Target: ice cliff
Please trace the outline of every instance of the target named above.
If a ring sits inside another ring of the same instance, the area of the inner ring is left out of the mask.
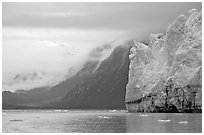
[[[158,34],[151,34],[149,40],[148,46],[142,43],[136,41],[132,41],[133,46],[130,50],[129,59],[130,59],[129,72],[129,78],[128,83],[126,87],[126,106],[129,111],[142,112],[183,112],[190,111],[201,110],[201,102],[202,98],[201,96],[202,88],[201,90],[202,82],[201,80],[202,76],[202,12],[193,9],[189,11],[187,16],[182,15],[177,18],[167,29],[165,34],[160,33]]]

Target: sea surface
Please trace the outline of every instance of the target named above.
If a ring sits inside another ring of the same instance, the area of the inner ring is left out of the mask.
[[[9,132],[10,133],[26,132],[39,133],[55,133],[53,132],[61,133],[65,132],[94,133],[101,133],[105,132],[112,133],[114,132],[119,133],[124,133],[128,132],[133,133],[138,133],[167,132],[178,132],[190,132],[188,133],[197,132],[202,132],[202,114],[178,113],[129,113],[124,110],[2,110],[2,129],[3,133]]]

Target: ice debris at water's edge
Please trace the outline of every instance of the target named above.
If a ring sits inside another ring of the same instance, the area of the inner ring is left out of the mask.
[[[126,106],[128,111],[141,112],[201,112],[202,100],[201,88],[202,84],[201,77],[202,79],[202,11],[198,12],[198,11],[194,9],[190,10],[187,16],[182,15],[177,18],[168,28],[165,34],[160,33],[158,34],[151,34],[149,39],[150,41],[148,46],[142,43],[136,41],[132,41],[131,43],[133,47],[130,49],[130,53],[129,57],[130,61],[129,70],[129,79],[128,83],[126,87]]]

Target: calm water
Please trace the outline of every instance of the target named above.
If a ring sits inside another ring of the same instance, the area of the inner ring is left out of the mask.
[[[7,110],[2,112],[3,117],[2,118],[2,127],[3,132],[45,132],[49,133],[56,132],[83,132],[81,133],[90,132],[110,132],[108,133],[115,132],[119,133],[128,132],[144,132],[148,133],[153,132],[202,132],[202,114],[182,114],[148,113],[128,113],[124,111],[115,110],[111,111],[106,110],[102,111],[92,110],[93,111],[71,110]]]

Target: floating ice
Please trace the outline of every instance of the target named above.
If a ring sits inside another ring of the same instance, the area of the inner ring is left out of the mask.
[[[111,117],[103,116],[97,116],[100,118],[106,119]]]
[[[168,122],[172,121],[168,119],[166,120],[157,120],[160,122]]]
[[[188,124],[188,122],[186,121],[180,121],[179,124]]]
[[[118,110],[110,110],[110,112],[116,112]]]
[[[62,110],[53,110],[56,112],[62,112]]]
[[[139,115],[143,117],[148,117],[150,115],[144,114]]]

